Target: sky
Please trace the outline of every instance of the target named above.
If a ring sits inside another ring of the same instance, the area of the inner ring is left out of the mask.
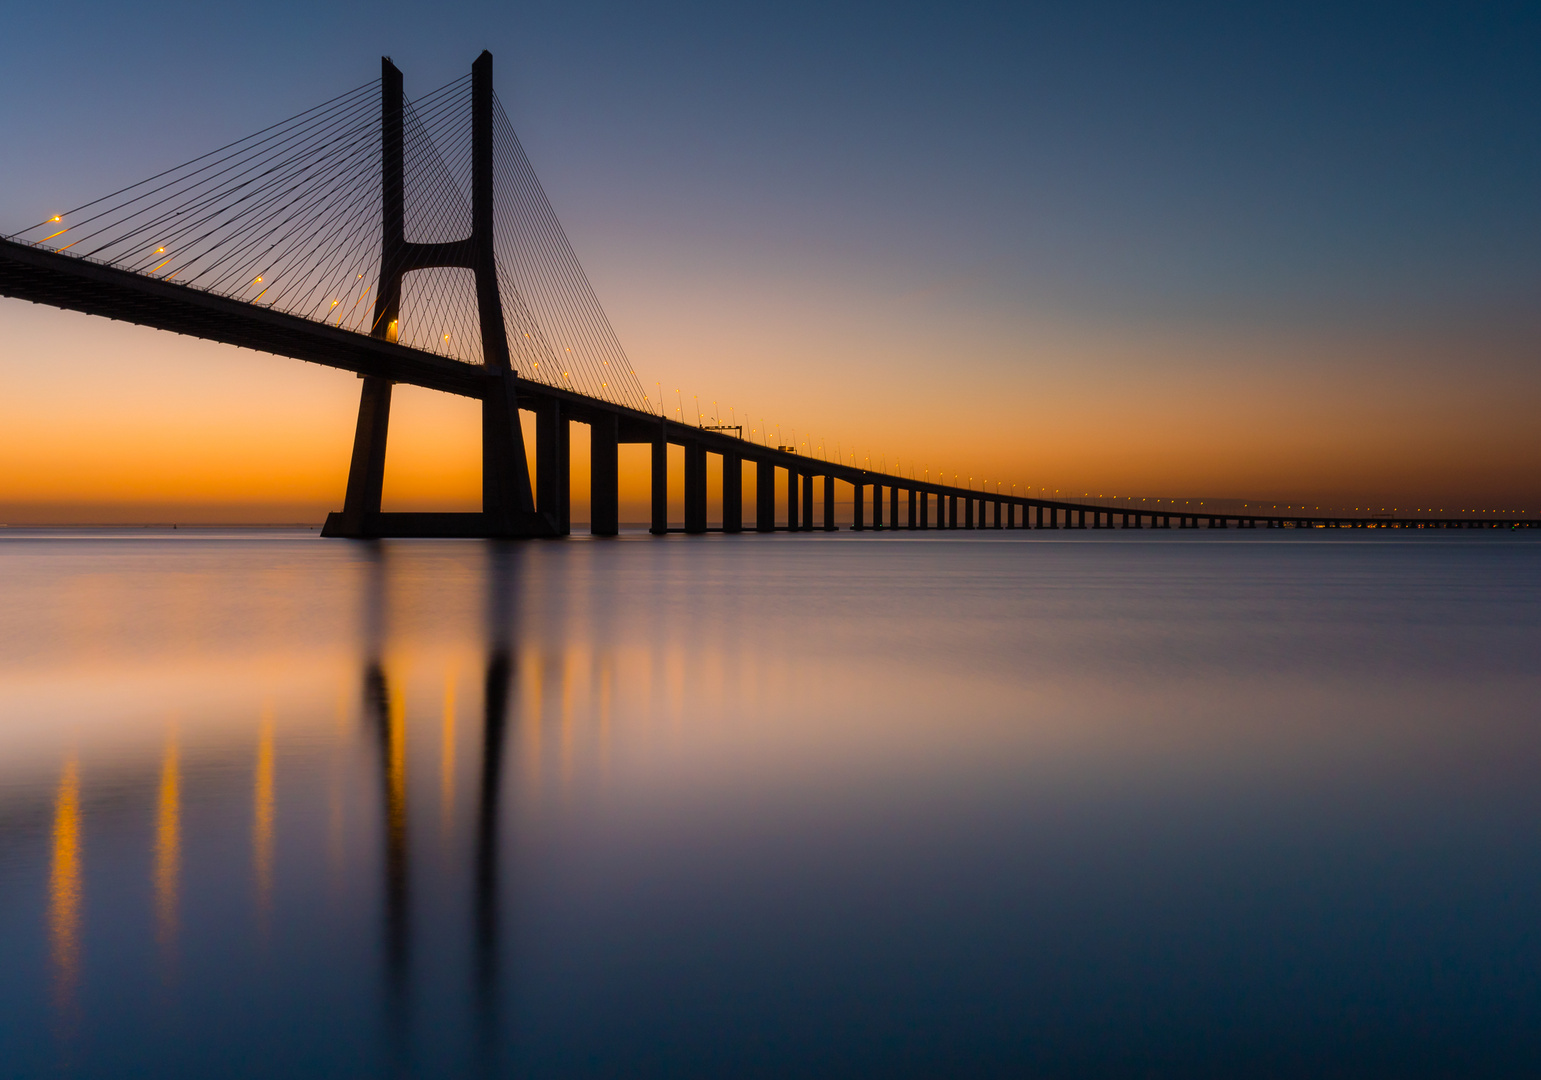
[[[919,476],[1079,495],[1237,499],[1273,504],[1541,511],[1535,415],[1541,389],[1541,9],[1533,5],[908,4],[322,3],[110,5],[64,1],[7,8],[8,58],[0,70],[0,233],[15,230],[223,144],[374,78],[388,53],[414,96],[462,75],[482,48],[493,51],[498,92],[640,379],[692,417],[697,404],[825,454]],[[341,503],[359,390],[353,376],[289,360],[0,298],[0,521],[316,521]],[[474,507],[480,480],[473,404],[401,387],[392,413],[387,508]],[[623,460],[623,520],[645,518],[645,470],[631,450]]]

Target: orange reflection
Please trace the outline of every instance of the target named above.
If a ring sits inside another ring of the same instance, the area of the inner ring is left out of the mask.
[[[600,657],[599,692],[599,714],[600,766],[602,775],[608,776],[611,744],[611,725],[613,658],[608,652]]]
[[[455,774],[455,692],[456,672],[452,666],[447,673],[444,691],[441,748],[441,821],[446,837],[452,822]]]
[[[574,672],[581,662],[581,657],[577,649],[569,648],[563,652],[560,662],[559,706],[561,782],[564,795],[569,791],[573,775],[574,705],[575,679]]]
[[[386,755],[387,767],[387,822],[389,841],[393,846],[405,846],[406,828],[405,733],[404,699],[399,687],[392,687],[389,699]]]
[[[538,651],[532,649],[527,652],[519,670],[527,675],[523,682],[524,700],[521,705],[521,755],[525,763],[525,787],[528,794],[538,798],[540,792],[543,712],[544,706],[544,661]]]
[[[264,707],[260,722],[254,786],[253,851],[258,913],[263,916],[270,909],[272,881],[274,802],[274,724],[271,704]]]
[[[176,732],[174,727],[168,735],[163,757],[157,804],[154,880],[157,939],[163,948],[168,948],[175,940],[178,918],[178,888],[180,868],[180,786],[179,753]]]
[[[49,897],[48,920],[56,991],[61,1007],[72,999],[79,975],[79,936],[82,906],[78,761],[73,750],[65,763],[56,798]]]

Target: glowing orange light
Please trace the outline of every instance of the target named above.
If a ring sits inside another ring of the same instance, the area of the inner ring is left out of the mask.
[[[254,284],[260,283],[264,280],[262,276],[259,276],[254,279]]]

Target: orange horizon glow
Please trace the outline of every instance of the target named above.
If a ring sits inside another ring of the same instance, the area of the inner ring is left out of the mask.
[[[1052,356],[980,400],[937,398],[929,386],[863,377],[881,359],[815,381],[796,366],[758,386],[768,366],[753,352],[724,364],[700,348],[676,354],[687,421],[699,406],[707,417],[732,411],[752,442],[794,441],[803,454],[944,482],[1063,498],[1214,499],[1282,506],[1447,508],[1454,513],[1538,512],[1541,476],[1530,447],[1528,405],[1541,378],[1506,361],[1453,382],[1441,364],[1459,344],[1357,339],[1245,339],[1080,331],[1049,327],[1031,349]],[[342,503],[358,401],[358,380],[345,372],[7,300],[10,339],[2,356],[11,381],[0,404],[0,524],[272,523],[317,525]],[[386,509],[473,510],[480,506],[480,408],[468,399],[400,385],[394,392],[385,488]],[[621,454],[621,519],[647,521],[649,472],[646,447],[624,445]],[[573,521],[588,520],[587,428],[573,425]],[[671,466],[671,503],[678,504],[682,475],[677,461]],[[720,467],[712,457],[712,506],[718,506]],[[753,506],[753,469],[745,474],[746,506]],[[533,462],[532,422],[526,417],[526,446]],[[649,352],[662,348],[652,335],[642,334]],[[1246,351],[1249,364],[1221,363]],[[1192,370],[1173,374],[1179,356]]]

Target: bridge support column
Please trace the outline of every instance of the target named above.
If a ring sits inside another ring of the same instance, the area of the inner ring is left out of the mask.
[[[763,533],[773,532],[775,527],[775,466],[767,461],[756,461],[756,531]]]
[[[725,452],[722,456],[722,528],[724,533],[738,533],[742,531],[742,457],[737,454]]]
[[[614,536],[618,534],[618,418],[614,413],[600,412],[590,418],[591,466],[591,490],[590,533],[595,536]]]
[[[690,441],[685,444],[684,468],[684,493],[685,531],[690,534],[701,534],[706,532],[707,485],[706,480],[706,450],[699,442]]]
[[[522,427],[512,379],[500,373],[489,375],[482,401],[482,496],[484,528],[481,535],[512,536],[555,535],[555,521],[536,513]]]
[[[865,485],[853,482],[853,531],[863,531],[865,527],[864,522],[864,503]]]
[[[918,528],[922,530],[930,530],[930,513],[931,493],[927,491],[919,491],[917,497],[919,515]]]
[[[787,468],[787,529],[791,532],[799,531],[799,475],[795,469]]]
[[[325,536],[364,538],[378,535],[392,385],[388,380],[375,376],[367,376],[362,379],[361,397],[343,511],[329,515],[323,530]]]
[[[802,494],[802,508],[801,525],[802,531],[814,531],[814,476],[810,474],[803,474],[801,478]]]
[[[537,407],[536,509],[554,523],[557,535],[567,535],[570,531],[570,429],[559,400],[548,400]]]
[[[835,477],[826,474],[822,479],[823,489],[823,530],[827,532],[837,531],[838,528],[835,517]]]
[[[872,490],[872,515],[871,528],[875,531],[883,529],[883,495],[884,489],[881,484],[874,484]]]
[[[662,430],[662,421],[660,421],[660,432],[651,445],[651,521],[650,532],[654,535],[665,535],[668,529],[668,444]]]
[[[917,492],[912,487],[907,491],[908,497],[908,506],[907,527],[910,531],[917,529]]]

